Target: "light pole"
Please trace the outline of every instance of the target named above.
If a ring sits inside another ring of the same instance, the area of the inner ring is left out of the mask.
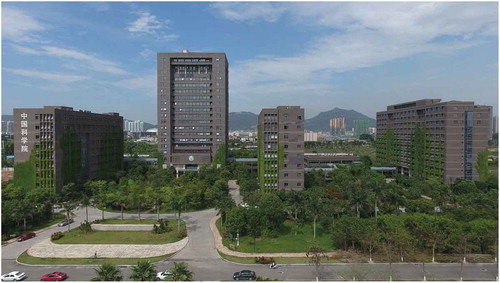
[[[238,247],[240,243],[239,242],[239,228],[237,231],[237,247]]]

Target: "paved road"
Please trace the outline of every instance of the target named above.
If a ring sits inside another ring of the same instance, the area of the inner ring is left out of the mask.
[[[270,270],[267,265],[243,265],[227,262],[220,258],[214,246],[214,238],[209,227],[209,220],[216,215],[216,211],[211,209],[202,211],[183,214],[182,219],[186,222],[190,240],[186,247],[170,259],[157,264],[158,271],[172,267],[174,262],[185,262],[189,264],[189,269],[194,272],[194,280],[208,281],[232,280],[232,274],[236,271],[247,269],[254,270],[260,276],[289,281],[314,281],[316,276],[315,267],[306,265],[298,265],[282,266],[277,269]],[[15,262],[15,258],[34,243],[50,236],[53,232],[68,229],[66,228],[56,227],[42,233],[36,238],[20,243],[14,243],[2,248],[2,271],[20,270],[26,272],[30,281],[37,281],[42,274],[58,270],[69,273],[69,281],[87,281],[95,276],[94,266],[51,266],[47,267],[39,266],[24,266]],[[352,280],[354,275],[356,280],[380,279],[388,281],[391,274],[389,264],[333,264],[321,266],[320,271],[320,280],[332,281],[337,280]],[[495,280],[498,275],[498,264],[464,264],[463,280],[474,280],[478,281]],[[460,280],[460,264],[433,264],[427,263],[425,268],[427,280]],[[423,280],[423,274],[422,264],[404,263],[392,265],[393,280]],[[93,220],[101,217],[101,213],[97,209],[89,208],[89,219]],[[83,221],[85,213],[84,208],[77,211],[76,223]],[[127,267],[121,268],[124,278],[128,278],[130,272]],[[120,218],[120,213],[106,213],[106,217]],[[137,214],[126,214],[125,218],[137,218]],[[161,214],[162,218],[173,218],[173,214]],[[143,215],[143,218],[156,218],[156,215]]]

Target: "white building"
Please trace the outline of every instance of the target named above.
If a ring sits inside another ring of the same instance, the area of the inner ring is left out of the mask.
[[[135,133],[133,132],[143,132],[144,130],[144,122],[139,120],[134,121],[130,120],[125,120],[124,125],[124,131]]]
[[[305,132],[304,135],[304,140],[305,142],[309,142],[314,141],[314,142],[318,141],[318,133],[314,132],[310,131],[312,132]]]

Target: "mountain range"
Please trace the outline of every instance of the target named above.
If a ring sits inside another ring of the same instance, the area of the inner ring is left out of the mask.
[[[348,110],[337,108],[320,113],[315,117],[305,120],[305,130],[314,131],[329,131],[329,121],[333,118],[344,117],[346,121],[346,129],[352,129],[354,126],[354,120],[367,120],[370,127],[375,127],[376,123],[376,120],[354,110]],[[258,122],[258,115],[250,112],[229,112],[229,131],[248,130],[255,130]]]

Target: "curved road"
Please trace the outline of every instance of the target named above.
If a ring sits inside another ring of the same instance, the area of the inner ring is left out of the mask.
[[[173,267],[173,262],[186,262],[194,273],[194,280],[201,281],[211,281],[232,280],[232,273],[244,269],[250,269],[256,271],[257,275],[289,281],[314,281],[316,274],[314,267],[306,265],[294,265],[284,266],[271,270],[265,265],[244,265],[227,262],[222,259],[215,248],[214,237],[210,229],[209,222],[216,214],[216,210],[211,209],[202,211],[186,213],[180,217],[186,222],[188,231],[189,241],[186,247],[168,260],[157,263],[158,271]],[[55,271],[68,272],[70,281],[88,281],[95,276],[94,266],[28,266],[17,263],[15,259],[33,244],[47,238],[56,231],[65,231],[68,227],[54,227],[41,233],[35,238],[19,243],[15,242],[6,246],[2,247],[2,274],[14,270],[20,270],[27,273],[29,281],[38,281],[43,274]],[[320,280],[352,280],[353,275],[358,280],[375,279],[389,280],[390,272],[389,264],[381,263],[379,264],[334,264],[321,266]],[[433,264],[427,263],[425,268],[427,280],[460,280],[460,264]],[[496,280],[498,273],[498,264],[465,264],[463,271],[463,280]],[[424,275],[422,265],[417,263],[392,264],[393,270],[393,280],[423,280]],[[76,226],[85,219],[85,209],[78,209],[76,213],[75,222],[72,226]],[[89,207],[89,220],[101,219],[101,211]],[[125,281],[131,273],[128,267],[121,267]],[[120,218],[120,213],[111,213],[105,212],[105,218]],[[124,214],[124,218],[131,219],[138,219],[138,214]],[[156,214],[147,214],[140,217],[152,219],[156,218]],[[173,214],[161,214],[161,218],[175,218]]]

